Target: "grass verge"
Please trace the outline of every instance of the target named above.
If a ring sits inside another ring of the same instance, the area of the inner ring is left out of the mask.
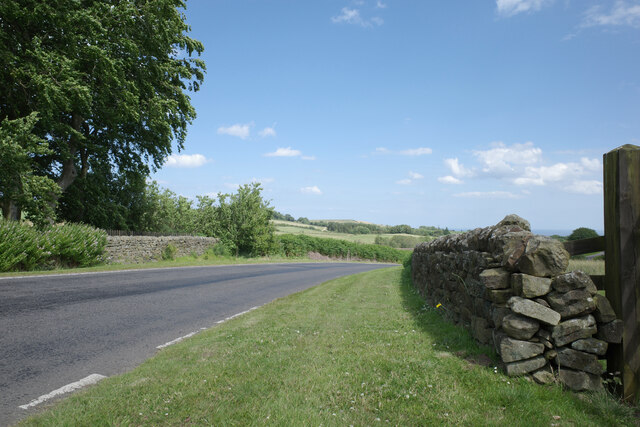
[[[491,361],[492,354],[488,348],[478,347],[466,332],[445,322],[436,310],[427,308],[411,286],[409,276],[398,267],[338,279],[282,299],[202,333],[162,351],[130,373],[104,380],[96,386],[61,402],[43,414],[24,421],[23,425],[45,426],[56,425],[428,425],[456,424],[467,425],[632,425],[635,421],[632,409],[621,405],[605,394],[574,394],[562,391],[559,386],[540,386],[521,378],[510,378],[476,361]]]

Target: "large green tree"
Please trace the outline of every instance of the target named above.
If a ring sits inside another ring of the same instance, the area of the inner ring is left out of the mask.
[[[150,169],[160,167],[174,147],[181,150],[185,140],[187,125],[196,117],[187,91],[197,91],[203,79],[205,65],[198,57],[204,45],[186,35],[190,29],[184,18],[185,0],[1,0],[0,5],[0,70],[0,121],[21,119],[37,111],[39,119],[32,129],[33,136],[47,141],[51,153],[33,155],[38,167],[33,170],[35,175],[52,177],[64,193],[78,177],[86,178],[93,169],[110,168],[113,175],[132,174],[147,175]]]

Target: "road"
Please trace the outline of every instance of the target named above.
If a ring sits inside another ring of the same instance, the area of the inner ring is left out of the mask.
[[[0,278],[0,426],[10,425],[46,405],[35,405],[26,409],[19,408],[55,390],[94,374],[112,376],[130,370],[158,351],[157,347],[196,331],[214,326],[218,322],[233,315],[334,278],[390,266],[382,264],[325,263],[298,263],[171,268],[47,276]]]

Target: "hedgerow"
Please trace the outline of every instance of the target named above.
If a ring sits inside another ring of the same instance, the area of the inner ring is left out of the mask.
[[[277,236],[277,241],[280,252],[287,257],[298,257],[305,256],[310,252],[315,252],[326,256],[338,258],[346,258],[348,257],[387,262],[401,263],[410,257],[411,252],[378,245],[356,243],[338,239],[320,238],[303,235],[294,235],[287,234]]]

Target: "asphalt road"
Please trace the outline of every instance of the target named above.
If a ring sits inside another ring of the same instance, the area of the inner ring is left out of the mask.
[[[130,370],[158,351],[157,347],[195,331],[214,326],[217,322],[233,315],[334,278],[389,266],[384,264],[306,263],[302,264],[261,264],[257,265],[194,267],[13,278],[0,278],[0,426],[8,425],[42,408],[46,403],[24,409],[20,408],[48,393],[93,374],[112,376]]]

